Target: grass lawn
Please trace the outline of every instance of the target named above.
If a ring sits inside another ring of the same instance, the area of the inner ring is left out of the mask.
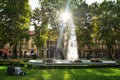
[[[120,80],[120,68],[88,68],[72,69],[41,69],[43,70],[39,69],[33,69],[23,68],[23,69],[27,74],[24,76],[7,76],[6,73],[6,67],[2,66],[0,66],[0,80]]]

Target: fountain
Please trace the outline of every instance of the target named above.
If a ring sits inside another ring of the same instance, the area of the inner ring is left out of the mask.
[[[72,20],[70,25],[72,26],[69,26],[69,33],[68,44],[67,49],[68,47],[67,52],[67,60],[71,61],[75,61],[79,59],[78,56],[77,43],[75,29],[75,24],[74,26],[73,22]]]
[[[54,54],[60,54],[63,55],[65,60],[69,61],[73,61],[78,60],[78,55],[77,46],[76,35],[75,30],[75,26],[71,18],[71,15],[67,12],[65,12],[61,14],[62,20],[62,26],[60,32],[59,38],[57,44],[57,52]],[[59,56],[55,56],[56,59],[61,59],[59,58],[57,57]],[[62,59],[64,58],[60,58]],[[62,54],[61,53],[62,51]]]

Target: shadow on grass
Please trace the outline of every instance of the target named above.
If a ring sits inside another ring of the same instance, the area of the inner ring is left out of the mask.
[[[0,80],[120,80],[120,75],[119,77],[120,69],[118,68],[91,68],[93,69],[89,68],[85,69],[86,68],[76,69],[41,69],[43,70],[37,69],[29,69],[25,68],[23,69],[26,73],[26,75],[24,76],[7,76],[6,73],[6,67],[0,67]]]

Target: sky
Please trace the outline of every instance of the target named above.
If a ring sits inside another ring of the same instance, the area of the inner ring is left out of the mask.
[[[39,7],[39,6],[38,2],[39,4],[38,0],[29,0],[29,4],[30,4],[33,11],[35,9],[35,7]]]
[[[99,3],[100,3],[104,0],[86,0],[86,3],[90,5],[91,4],[97,1]]]

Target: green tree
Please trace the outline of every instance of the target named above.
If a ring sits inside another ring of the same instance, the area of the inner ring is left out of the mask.
[[[78,48],[80,54],[80,50],[84,48],[86,46],[87,46],[89,51],[90,51],[90,49],[93,45],[92,39],[93,40],[92,34],[93,28],[91,24],[91,17],[89,7],[88,3],[87,5],[83,0],[77,7],[74,11],[73,9],[74,13],[74,20],[76,27],[77,25],[76,29],[77,35],[76,33],[77,37],[77,39],[79,50]]]
[[[113,46],[116,42],[118,40],[118,36],[119,32],[118,34],[120,28],[119,27],[119,20],[120,22],[118,7],[119,7],[119,3],[118,2],[116,3],[113,1],[105,1],[107,0],[104,1],[100,4],[96,4],[96,3],[92,5],[91,4],[93,10],[91,10],[91,12],[93,16],[93,22],[92,22],[94,26],[94,30],[96,34],[94,35],[96,35],[96,39],[98,39],[98,41],[101,41],[106,44],[106,45],[108,49],[109,54],[109,58],[111,58],[111,51],[113,50]]]
[[[18,1],[12,0],[2,0],[1,4],[5,5],[2,7],[2,12],[1,10],[0,14],[2,14],[0,18],[1,18],[0,28],[2,29],[2,36],[1,38],[3,42],[4,40],[4,43],[9,43],[13,45],[13,51],[14,57],[17,57],[17,45],[19,40],[20,42],[20,35],[22,34],[22,30],[25,28],[28,28],[29,27],[30,17],[30,7],[28,3],[28,0],[16,0]]]
[[[44,1],[40,0],[42,6],[47,9],[47,11],[49,15],[49,18],[50,22],[49,20],[50,25],[54,28],[52,29],[56,29],[58,32],[59,34],[60,27],[59,29],[60,25],[60,20],[58,18],[60,17],[60,13],[64,11],[68,11],[72,13],[73,15],[72,14],[74,21],[74,22],[77,27],[77,36],[78,46],[81,47],[79,46],[83,46],[87,45],[90,50],[90,46],[92,46],[92,36],[91,38],[92,30],[91,23],[87,21],[89,20],[86,18],[90,17],[86,14],[89,14],[89,8],[87,4],[82,0],[76,0],[72,1],[74,0],[65,1],[59,0],[55,1],[51,1],[45,0]]]
[[[46,44],[48,37],[48,16],[45,12],[45,8],[41,7],[42,8],[36,8],[33,12],[32,21],[35,28],[35,35],[34,40],[37,47],[38,49],[39,54],[40,52],[40,58],[41,56],[42,58],[41,53],[40,51],[44,50],[46,46]]]
[[[48,0],[50,1],[46,0],[39,0],[39,1],[44,8],[46,9],[46,13],[48,14],[49,19],[49,23],[54,30],[55,28],[58,32],[59,33],[60,28],[58,27],[62,26],[60,24],[60,16],[62,12],[68,11],[72,13],[75,8],[76,10],[76,8],[80,3],[81,2],[83,1],[81,0],[73,0],[75,1],[71,0],[66,1],[60,0]]]

